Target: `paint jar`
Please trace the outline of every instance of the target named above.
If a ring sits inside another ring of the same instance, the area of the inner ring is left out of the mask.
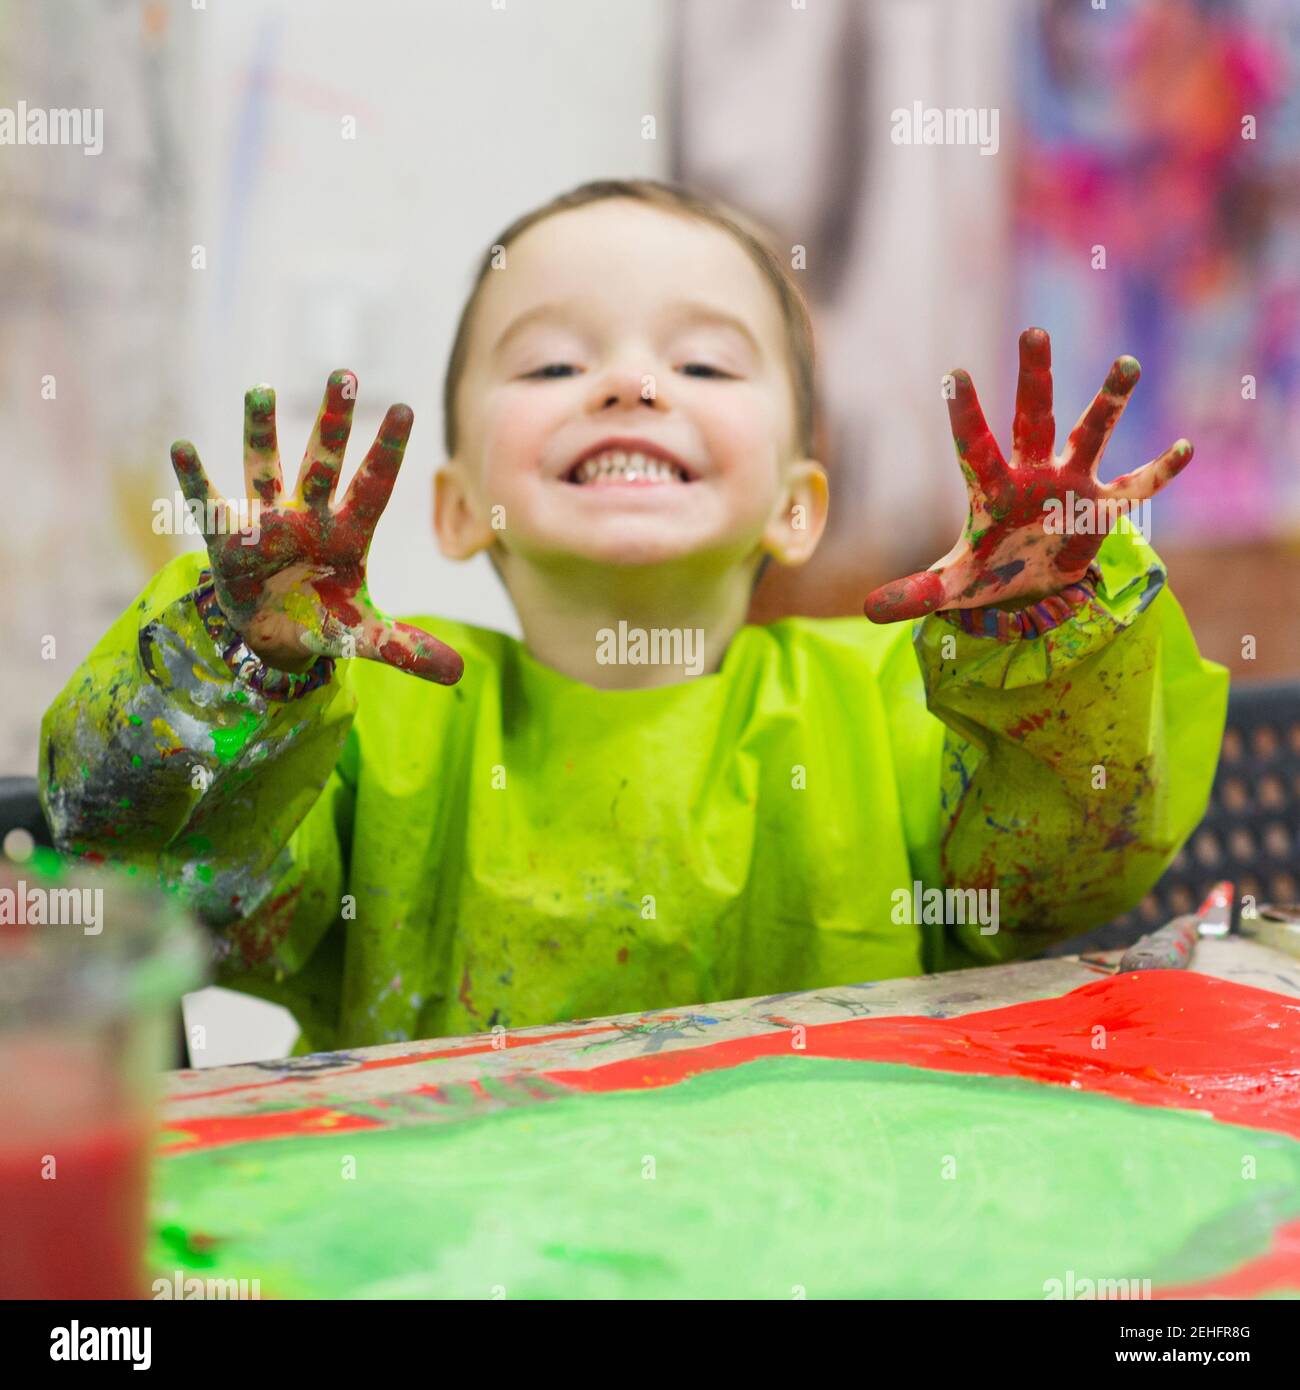
[[[0,1298],[141,1298],[146,1288],[143,1264],[150,1166],[156,1142],[156,1096],[161,1071],[171,1066],[181,995],[203,983],[207,950],[202,933],[177,902],[121,873],[61,867],[52,852],[40,850],[36,861],[17,866],[0,859]]]

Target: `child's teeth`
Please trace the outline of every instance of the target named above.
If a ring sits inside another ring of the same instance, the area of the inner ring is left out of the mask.
[[[659,481],[686,481],[683,471],[666,461],[639,453],[613,450],[585,460],[576,471],[576,480],[581,483],[590,483],[601,479],[618,478],[634,481],[648,480]]]

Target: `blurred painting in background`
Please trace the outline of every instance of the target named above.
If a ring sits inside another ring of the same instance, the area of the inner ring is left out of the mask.
[[[1145,461],[1183,434],[1196,443],[1196,463],[1156,502],[1152,536],[1157,546],[1294,537],[1300,530],[1300,11],[1294,0],[1108,0],[1104,13],[1072,0],[1043,0],[1033,23],[1016,33],[1020,139],[1013,207],[1016,321],[1051,324],[1056,351],[1057,400],[1083,400],[1095,384],[1095,362],[1115,350],[1130,352],[1143,364],[1143,380],[1123,416],[1123,447]]]
[[[1059,447],[1120,353],[1136,355],[1144,372],[1101,466],[1104,480],[1144,464],[1183,436],[1195,442],[1196,459],[1143,518],[1206,654],[1249,680],[1300,673],[1300,3],[1281,0],[825,0],[806,8],[731,0],[677,0],[673,48],[674,175],[767,222],[781,251],[808,250],[803,279],[818,335],[822,457],[831,478],[832,516],[822,548],[803,571],[769,570],[751,614],[762,621],[792,612],[853,614],[875,583],[931,565],[954,540],[966,508],[939,387],[943,371],[969,368],[995,435],[1009,445],[1017,334],[1031,324],[1052,334]],[[891,142],[891,120],[914,106],[998,115],[994,148]]]

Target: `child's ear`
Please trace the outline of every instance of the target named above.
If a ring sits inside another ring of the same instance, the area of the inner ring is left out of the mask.
[[[442,553],[451,559],[464,560],[489,547],[495,538],[487,518],[480,515],[468,488],[462,467],[454,458],[437,471],[434,478],[434,530]]]
[[[800,459],[788,465],[782,497],[777,510],[764,532],[762,547],[783,565],[796,566],[804,564],[813,554],[825,529],[828,515],[829,495],[827,475],[819,463],[810,459]]]

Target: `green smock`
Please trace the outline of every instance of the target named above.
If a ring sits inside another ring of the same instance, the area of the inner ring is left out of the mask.
[[[187,554],[168,563],[95,648],[44,717],[41,758],[44,803],[60,849],[151,872],[186,898],[218,935],[218,983],[286,1004],[302,1026],[299,1053],[778,993],[1021,958],[1129,910],[1155,882],[1204,813],[1223,733],[1228,673],[1201,658],[1155,554],[1127,524],[1103,543],[1097,591],[1050,631],[1014,640],[966,633],[943,616],[880,628],[860,618],[790,619],[738,631],[718,672],[646,690],[598,690],[542,666],[511,636],[430,616],[409,618],[461,652],[464,678],[448,689],[369,661],[340,661],[332,679],[297,700],[271,700],[237,681],[197,612],[194,593],[207,556]],[[970,893],[940,914],[925,907],[943,886],[999,891],[997,930]]]

